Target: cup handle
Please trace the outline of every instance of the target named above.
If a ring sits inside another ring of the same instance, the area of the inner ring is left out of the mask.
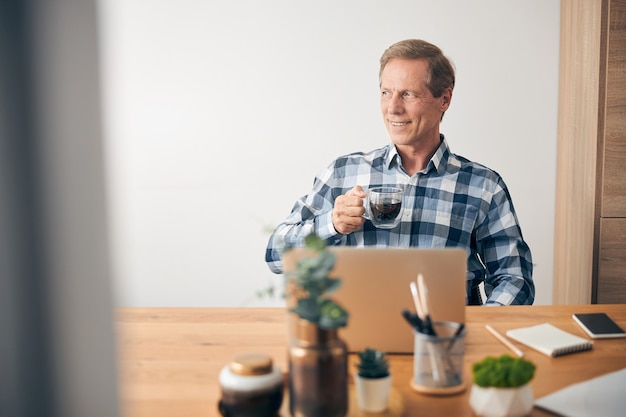
[[[365,198],[363,200],[364,210],[365,208],[364,214],[361,216],[364,218],[371,221],[371,212],[369,206],[369,194],[367,194]]]

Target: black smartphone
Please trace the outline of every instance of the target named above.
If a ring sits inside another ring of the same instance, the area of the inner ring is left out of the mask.
[[[626,332],[610,317],[605,313],[579,313],[572,316],[576,323],[592,338],[611,338],[626,337]]]

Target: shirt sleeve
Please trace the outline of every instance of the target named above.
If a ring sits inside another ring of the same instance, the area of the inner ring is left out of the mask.
[[[334,206],[335,195],[338,191],[331,186],[333,171],[332,167],[328,167],[315,178],[311,192],[305,196],[297,200],[288,217],[276,227],[269,239],[265,259],[271,271],[277,273],[283,273],[282,252],[285,247],[294,247],[303,246],[305,237],[312,233],[316,234],[330,245],[337,245],[345,241],[345,237],[337,232],[332,223],[332,210]]]
[[[508,190],[500,178],[491,200],[488,212],[485,220],[478,230],[477,235],[479,250],[486,268],[485,285],[486,299],[486,305],[529,305],[534,302],[535,288],[532,278],[532,258],[530,249],[525,241],[524,241]]]

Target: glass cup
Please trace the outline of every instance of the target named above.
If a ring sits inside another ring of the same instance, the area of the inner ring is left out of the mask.
[[[368,190],[368,195],[365,200],[365,213],[364,217],[369,220],[378,228],[388,229],[393,228],[398,225],[402,217],[401,213],[402,211],[403,189],[398,187],[385,186],[372,188]]]
[[[433,323],[436,335],[429,335],[415,331],[414,364],[414,374],[411,385],[414,390],[428,394],[441,394],[446,395],[461,392],[465,389],[463,377],[464,348],[466,329],[457,323],[449,322],[437,322]]]

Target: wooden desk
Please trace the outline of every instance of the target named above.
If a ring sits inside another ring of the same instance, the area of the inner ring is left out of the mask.
[[[284,309],[270,308],[123,308],[118,312],[118,327],[122,409],[124,417],[219,416],[216,406],[220,395],[218,380],[219,371],[236,354],[248,352],[262,352],[271,355],[283,370],[287,370],[286,353],[286,314]],[[502,333],[511,328],[547,322],[585,338],[585,333],[571,319],[571,313],[605,311],[626,329],[626,304],[614,305],[520,306],[504,307],[467,307],[467,332],[464,377],[469,386],[463,394],[447,397],[426,396],[412,391],[408,383],[412,377],[413,355],[393,355],[390,359],[394,387],[401,393],[408,415],[433,416],[471,416],[468,400],[471,381],[471,364],[489,355],[511,353],[484,329],[484,324],[490,324]],[[626,339],[596,340],[593,350],[555,358],[550,358],[524,347],[525,356],[537,365],[536,375],[531,385],[536,398],[555,391],[568,385],[626,367]],[[535,408],[531,416],[547,416],[551,414]],[[354,371],[355,355],[350,355],[350,373]]]

